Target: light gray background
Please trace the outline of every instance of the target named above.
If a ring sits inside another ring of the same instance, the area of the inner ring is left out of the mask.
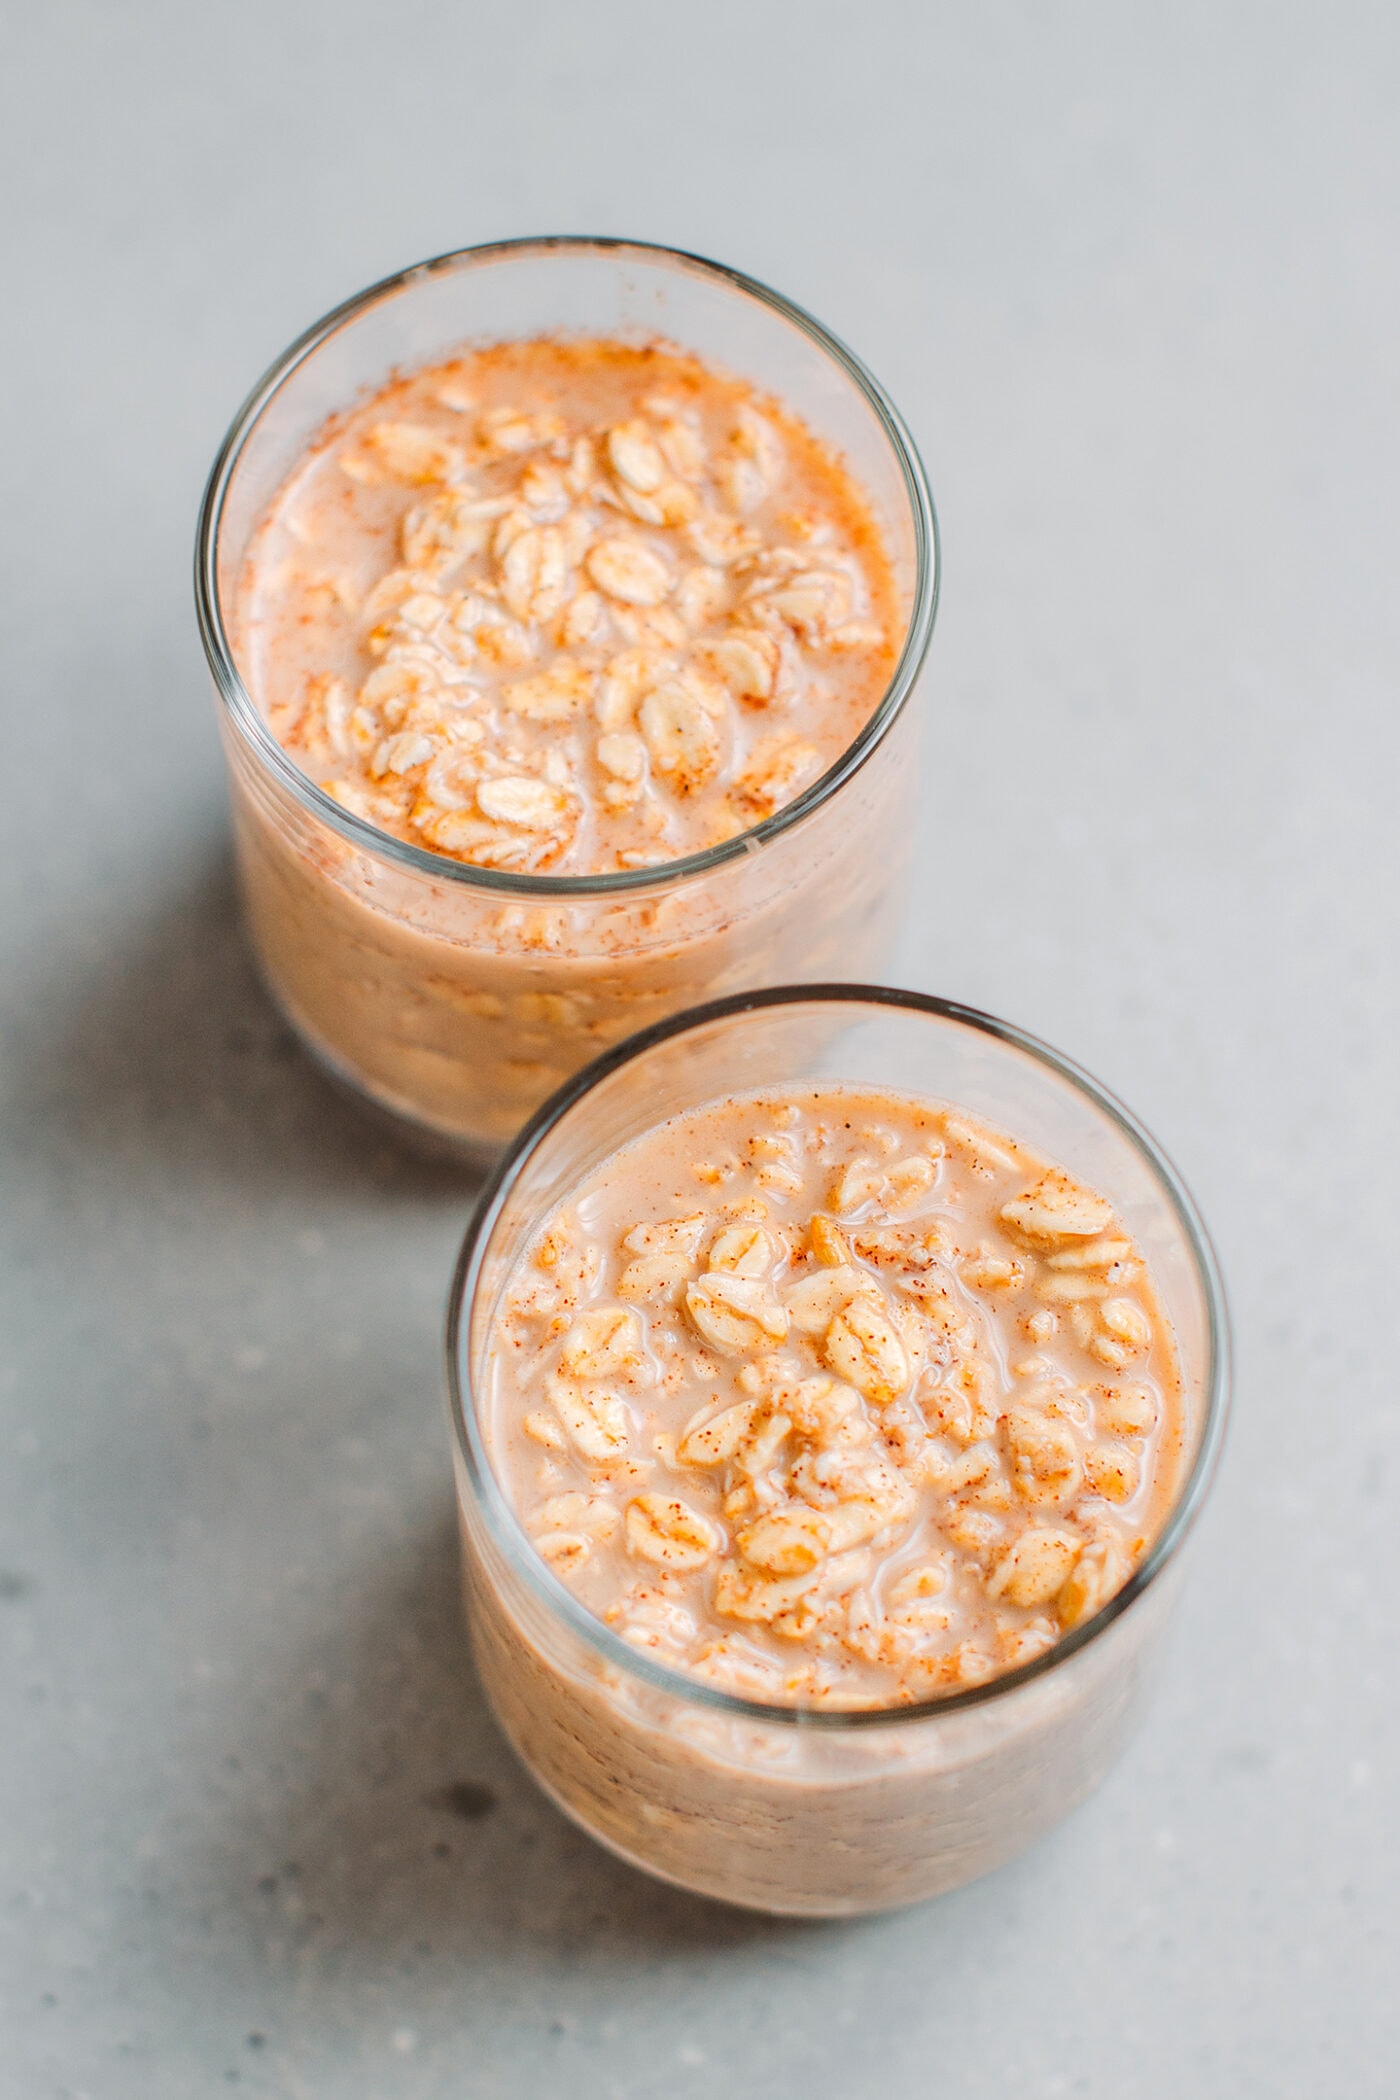
[[[53,0],[7,11],[4,127],[3,880],[3,1691],[0,1737],[0,2094],[7,2100],[178,2100],[233,2090],[305,2100],[691,2095],[1366,2100],[1397,2091],[1396,1936],[1397,590],[1400,48],[1393,5],[658,4]],[[1231,1278],[1240,1345],[1239,1411],[1153,1725],[1100,1795],[1021,1864],[932,1908],[853,1926],[772,1925],[665,1892],[608,1860],[549,1809],[503,1748],[473,1682],[458,1619],[438,1357],[439,1307],[466,1209],[463,1191],[388,1152],[303,1064],[252,979],[231,896],[219,760],[186,574],[201,477],[246,385],[303,324],[366,281],[423,254],[495,235],[560,229],[632,232],[729,258],[810,305],[866,356],[904,407],[926,454],[945,528],[946,590],[933,650],[924,831],[904,981],[999,1009],[1067,1048],[1136,1105],[1196,1185]],[[475,1820],[442,1805],[462,1780],[495,1796]]]

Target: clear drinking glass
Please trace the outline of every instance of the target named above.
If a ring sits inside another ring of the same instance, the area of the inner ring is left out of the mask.
[[[1102,1779],[1140,1715],[1181,1573],[1181,1547],[1205,1497],[1222,1437],[1228,1394],[1228,1323],[1214,1254],[1191,1199],[1161,1150],[1126,1109],[1068,1060],[1009,1024],[932,997],[860,986],[821,985],[729,998],[662,1024],[605,1056],[561,1090],[522,1133],[488,1185],[466,1237],[449,1307],[448,1360],[468,1607],[480,1675],[507,1734],[542,1786],[577,1823],[623,1858],[687,1889],[769,1912],[831,1916],[892,1907],[944,1892],[1008,1860],[1060,1818]],[[497,1302],[514,1263],[545,1216],[612,1153],[664,1119],[723,1097],[821,1076],[956,1102],[1064,1165],[1110,1198],[1149,1264],[1179,1352],[1186,1424],[1177,1494],[1166,1524],[1125,1587],[1099,1612],[1034,1660],[982,1685],[901,1709],[842,1711],[765,1704],[723,1692],[655,1661],[595,1619],[533,1549],[492,1469],[477,1405]]]
[[[897,929],[917,773],[915,690],[934,624],[939,568],[936,522],[923,467],[899,415],[865,367],[810,316],[754,280],[685,254],[633,242],[556,238],[505,243],[453,253],[375,285],[310,329],[261,380],[235,419],[209,480],[198,531],[195,590],[202,637],[219,696],[242,884],[255,947],[271,991],[308,1050],[338,1079],[421,1134],[477,1163],[488,1161],[548,1094],[598,1051],[651,1022],[714,994],[788,980],[877,975]],[[227,623],[249,542],[275,490],[325,421],[401,370],[441,360],[465,346],[552,333],[673,341],[783,400],[843,458],[872,504],[894,566],[906,631],[895,673],[871,719],[839,760],[795,801],[739,837],[664,866],[586,877],[523,875],[466,865],[382,833],[314,786],[277,742],[242,682]]]

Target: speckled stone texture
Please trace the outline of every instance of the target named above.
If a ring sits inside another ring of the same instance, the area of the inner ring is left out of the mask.
[[[237,2089],[294,2100],[680,2100],[718,2092],[956,2100],[1387,2100],[1396,2083],[1395,1351],[1400,899],[1396,860],[1400,20],[1389,6],[788,4],[462,6],[50,0],[6,28],[3,619],[5,849],[0,861],[0,1242],[0,2090],[7,2100],[180,2100]],[[305,322],[382,271],[464,241],[558,228],[630,232],[711,252],[773,280],[850,338],[892,388],[925,450],[945,527],[945,595],[931,666],[926,819],[903,980],[1003,1011],[1074,1053],[1141,1110],[1197,1187],[1232,1281],[1242,1363],[1236,1423],[1151,1726],[1100,1795],[1021,1863],[933,1907],[852,1926],[771,1925],[645,1883],[568,1828],[510,1759],[474,1686],[461,1628],[439,1366],[440,1313],[468,1193],[389,1149],[303,1062],[257,988],[236,923],[214,721],[189,605],[188,554],[201,477],[244,388]]]

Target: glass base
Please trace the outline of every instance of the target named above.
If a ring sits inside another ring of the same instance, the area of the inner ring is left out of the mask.
[[[308,1059],[339,1094],[403,1149],[430,1163],[459,1170],[464,1180],[480,1182],[499,1160],[504,1147],[485,1144],[426,1122],[394,1099],[375,1093],[291,1012],[264,972],[260,972],[265,990]]]

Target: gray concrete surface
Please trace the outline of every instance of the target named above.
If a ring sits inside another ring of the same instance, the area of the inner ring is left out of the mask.
[[[51,3],[10,12],[5,34],[3,403],[3,1320],[0,1450],[0,2093],[8,2100],[179,2100],[236,2089],[294,2100],[607,2100],[706,2093],[1014,2100],[1378,2100],[1396,2091],[1397,933],[1396,339],[1400,339],[1400,45],[1394,8],[1322,5],[637,4]],[[250,974],[230,887],[218,756],[186,577],[201,477],[245,384],[306,320],[411,257],[496,234],[564,228],[632,231],[732,258],[808,303],[862,350],[904,406],[928,457],[947,539],[921,863],[904,980],[1003,1010],[1069,1049],[1134,1103],[1181,1161],[1215,1227],[1233,1288],[1241,1362],[1237,1420],[1152,1727],[1101,1795],[1022,1863],[934,1908],[848,1927],[766,1924],[649,1886],[568,1829],[510,1760],[475,1690],[458,1620],[437,1359],[439,1308],[466,1205],[462,1190],[383,1149],[296,1055]]]

